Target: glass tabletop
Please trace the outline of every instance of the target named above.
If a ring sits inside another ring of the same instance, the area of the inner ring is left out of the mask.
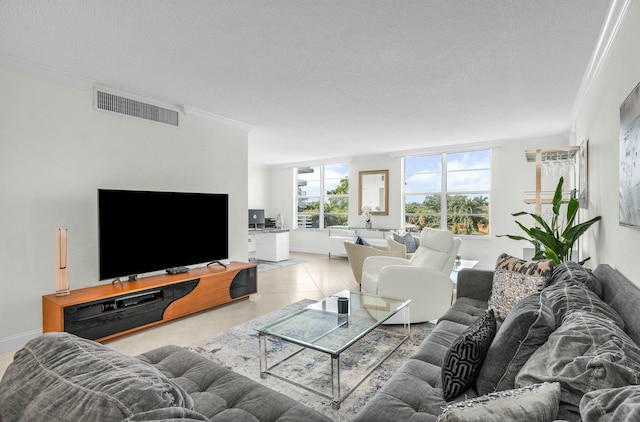
[[[299,345],[332,354],[339,354],[362,337],[377,327],[390,317],[409,305],[410,300],[390,298],[362,292],[350,291],[345,290],[308,306],[302,309],[257,329],[258,333],[278,337]],[[344,314],[338,313],[338,297],[348,297],[348,313]]]

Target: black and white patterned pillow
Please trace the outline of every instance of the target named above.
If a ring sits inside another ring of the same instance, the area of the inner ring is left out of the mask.
[[[359,236],[357,236],[355,242],[353,243],[360,245],[369,247],[373,247],[374,246]]]
[[[496,333],[496,319],[493,310],[489,310],[476,321],[451,344],[445,356],[441,372],[443,395],[446,401],[450,401],[474,385],[490,345]]]

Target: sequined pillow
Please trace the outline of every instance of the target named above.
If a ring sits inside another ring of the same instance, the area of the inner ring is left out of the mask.
[[[553,268],[553,260],[527,261],[513,257],[507,254],[503,254],[498,257],[495,268],[491,296],[488,303],[489,309],[493,309],[497,319],[504,320],[508,314],[518,302],[545,287],[548,283],[552,274]]]
[[[555,420],[558,412],[561,391],[559,383],[541,383],[515,389],[501,391],[455,403],[446,407],[436,422],[473,422],[506,421],[550,422]]]
[[[492,341],[496,333],[496,320],[492,310],[488,310],[455,340],[451,344],[445,356],[441,371],[442,387],[445,400],[450,401],[474,385]]]

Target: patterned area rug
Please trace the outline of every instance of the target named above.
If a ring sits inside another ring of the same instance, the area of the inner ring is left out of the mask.
[[[252,259],[251,262],[258,264],[258,271],[265,271],[284,267],[303,263],[308,261],[301,259],[295,259],[290,259],[278,262],[265,261]]]
[[[310,304],[315,301],[306,299],[259,318],[233,328],[213,338],[199,344],[192,345],[187,348],[200,354],[277,391],[281,392],[337,421],[350,421],[374,394],[411,355],[424,338],[430,333],[434,325],[430,323],[415,324],[411,325],[411,336],[360,384],[343,402],[339,410],[334,410],[331,406],[331,400],[271,376],[264,379],[260,378],[259,350],[257,328]],[[378,359],[396,345],[405,331],[403,327],[394,325],[382,327],[373,331],[341,354],[340,365],[341,385],[348,387],[356,383]],[[330,394],[331,390],[330,357],[326,354],[305,349],[277,369],[279,374]],[[299,347],[281,340],[269,338],[267,360],[270,365],[299,350]]]

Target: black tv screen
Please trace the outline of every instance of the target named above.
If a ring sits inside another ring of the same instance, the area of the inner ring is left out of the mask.
[[[164,192],[98,189],[98,200],[99,276],[100,280],[122,277],[221,260],[228,258],[228,194]]]

